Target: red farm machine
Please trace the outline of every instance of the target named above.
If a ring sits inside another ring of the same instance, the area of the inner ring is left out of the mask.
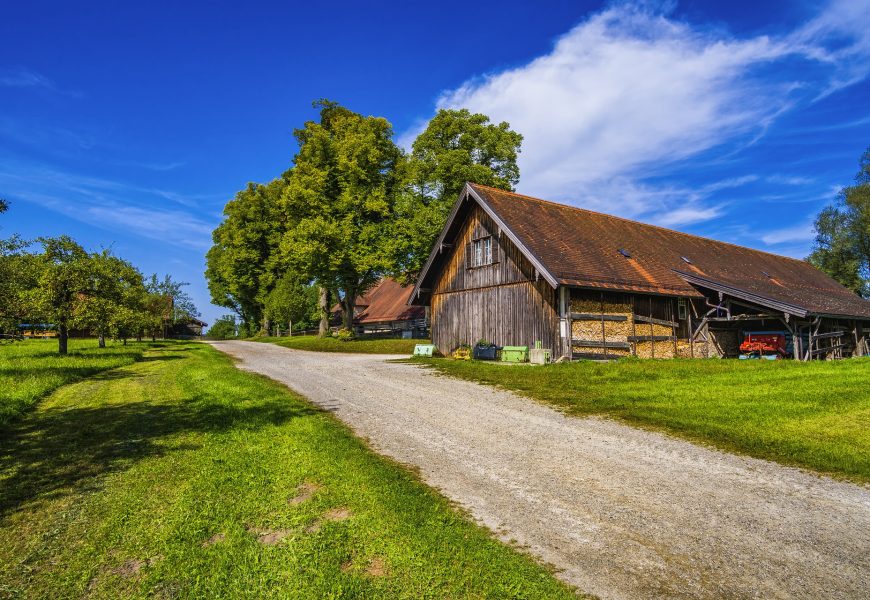
[[[762,331],[760,332],[744,332],[744,338],[740,346],[740,359],[758,359],[775,360],[785,358],[789,351],[786,332],[776,331]]]

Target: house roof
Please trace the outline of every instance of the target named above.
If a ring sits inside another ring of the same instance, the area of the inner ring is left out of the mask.
[[[354,322],[360,324],[370,324],[419,319],[425,317],[425,308],[421,306],[409,306],[408,302],[413,291],[413,286],[403,286],[391,278],[383,278],[371,289],[365,294],[356,298],[355,307],[360,310],[354,318]],[[342,310],[339,304],[333,307],[333,312]]]
[[[807,262],[604,214],[475,184],[468,184],[450,218],[455,217],[466,196],[476,200],[554,287],[560,285],[687,297],[700,296],[698,287],[721,291],[795,315],[817,314],[870,318],[870,303],[848,290]],[[436,255],[434,250],[419,280],[425,279]],[[439,244],[451,228],[448,222]]]

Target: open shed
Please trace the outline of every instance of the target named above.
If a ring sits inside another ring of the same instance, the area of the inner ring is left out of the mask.
[[[869,354],[870,304],[804,261],[470,183],[464,187],[414,287],[408,303],[430,307],[430,321],[433,343],[444,353],[482,339],[501,345],[532,345],[537,341],[565,358],[611,358],[630,355],[653,358],[692,357],[737,357],[746,334],[771,334],[783,339],[782,356],[801,360],[837,358]]]

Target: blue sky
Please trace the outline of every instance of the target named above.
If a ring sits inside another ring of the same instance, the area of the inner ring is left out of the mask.
[[[203,257],[224,204],[249,181],[267,182],[289,166],[295,150],[292,130],[314,116],[311,101],[326,96],[362,113],[384,116],[394,124],[397,140],[407,145],[438,107],[466,107],[508,122],[526,137],[521,158],[521,192],[797,257],[806,256],[812,244],[812,217],[856,174],[858,157],[870,143],[870,1],[800,2],[548,2],[330,3],[200,3],[34,2],[6,4],[0,24],[0,194],[12,202],[12,210],[1,218],[2,236],[15,231],[27,236],[70,234],[92,250],[108,246],[146,272],[168,273],[187,282],[207,322],[226,311],[208,304]]]

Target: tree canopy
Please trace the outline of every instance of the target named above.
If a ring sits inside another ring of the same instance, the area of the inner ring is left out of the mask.
[[[466,182],[471,182],[512,191],[519,180],[518,156],[523,137],[512,130],[507,122],[492,124],[486,115],[472,113],[466,109],[456,110],[441,109],[414,142],[404,170],[404,192],[398,204],[398,220],[393,244],[395,260],[392,274],[401,281],[411,282],[421,269],[452,207]]]
[[[822,210],[815,221],[816,240],[814,250],[807,260],[848,288],[866,298],[870,298],[870,146],[860,158],[859,169],[853,185],[842,188],[835,203]]]
[[[351,324],[355,297],[364,293],[383,276],[392,276],[406,283],[414,281],[466,180],[511,191],[519,178],[517,158],[523,138],[505,123],[491,124],[488,117],[465,110],[440,110],[414,143],[407,156],[394,142],[392,126],[385,118],[364,116],[327,99],[314,102],[320,116],[294,132],[299,147],[290,169],[267,185],[251,183],[225,206],[224,220],[213,233],[214,244],[208,253],[206,275],[214,303],[232,310],[240,318],[242,330],[250,334],[274,321],[308,325],[318,310],[326,319],[331,296],[341,301],[345,327]]]
[[[392,127],[386,119],[361,115],[329,101],[323,100],[316,103],[320,110],[320,122],[310,121],[295,132],[299,146],[292,173],[282,195],[283,207],[292,220],[281,242],[281,252],[288,268],[302,278],[316,281],[320,286],[341,291],[346,327],[350,327],[355,297],[370,289],[391,266],[388,243],[393,234],[395,195],[398,179],[397,169],[403,153],[393,141]]]

